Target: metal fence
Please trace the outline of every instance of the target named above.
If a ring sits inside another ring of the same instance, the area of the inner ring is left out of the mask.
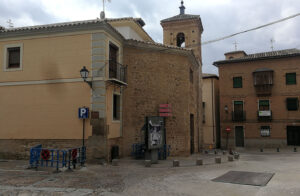
[[[30,149],[30,159],[29,163],[31,168],[46,167],[54,167],[58,170],[60,169],[58,168],[68,167],[70,170],[72,165],[74,169],[79,164],[84,165],[84,164],[86,160],[86,147],[84,146],[76,148],[66,149],[60,150],[62,149],[56,149],[42,148],[42,145],[38,145]]]

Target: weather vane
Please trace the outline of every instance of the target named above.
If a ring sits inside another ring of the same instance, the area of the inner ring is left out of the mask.
[[[233,43],[235,47],[235,51],[237,51],[237,47],[238,43],[236,41]]]
[[[111,2],[111,0],[102,0],[103,4],[103,10],[100,14],[100,18],[103,19],[105,18],[105,2],[108,1],[106,2]]]

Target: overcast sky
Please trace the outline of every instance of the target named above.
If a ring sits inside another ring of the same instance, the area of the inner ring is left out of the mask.
[[[217,38],[265,24],[295,14],[300,13],[300,4],[299,0],[185,0],[186,13],[200,15],[204,27],[204,31],[202,41],[206,41]],[[15,27],[35,25],[80,20],[93,19],[97,17],[102,9],[102,0],[0,0],[0,26],[8,26],[7,20],[11,19]],[[258,30],[218,42],[202,46],[203,58],[203,71],[207,73],[217,73],[217,69],[211,64],[215,61],[224,59],[224,53],[235,50],[234,42],[238,43],[238,50],[243,50],[247,53],[253,53],[271,51],[271,39],[275,39],[274,50],[294,48],[300,48],[300,16],[293,19]],[[106,17],[110,18],[123,17],[142,17],[146,24],[145,29],[156,42],[162,42],[162,29],[160,25],[160,20],[179,14],[180,0],[114,0],[106,4]]]

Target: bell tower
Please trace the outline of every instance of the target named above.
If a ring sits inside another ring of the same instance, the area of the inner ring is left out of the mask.
[[[183,0],[181,2],[179,15],[168,18],[161,21],[161,25],[163,29],[163,43],[167,45],[171,45],[175,46],[188,48],[192,48],[197,59],[202,63],[201,46],[201,36],[203,32],[203,28],[201,20],[200,15],[195,15],[185,14],[185,8]]]

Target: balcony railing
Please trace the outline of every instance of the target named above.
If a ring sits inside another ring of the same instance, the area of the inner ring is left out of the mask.
[[[239,121],[239,122],[247,120],[246,119],[246,112],[244,111],[233,111],[232,114],[232,121]]]
[[[270,110],[266,111],[259,111],[257,112],[258,120],[259,121],[271,121],[272,119],[272,111]]]
[[[126,84],[127,82],[127,67],[115,61],[111,60],[109,60],[109,79],[116,82],[120,84]]]
[[[263,85],[255,85],[255,88],[257,96],[270,96],[272,93],[272,84],[265,84]]]

